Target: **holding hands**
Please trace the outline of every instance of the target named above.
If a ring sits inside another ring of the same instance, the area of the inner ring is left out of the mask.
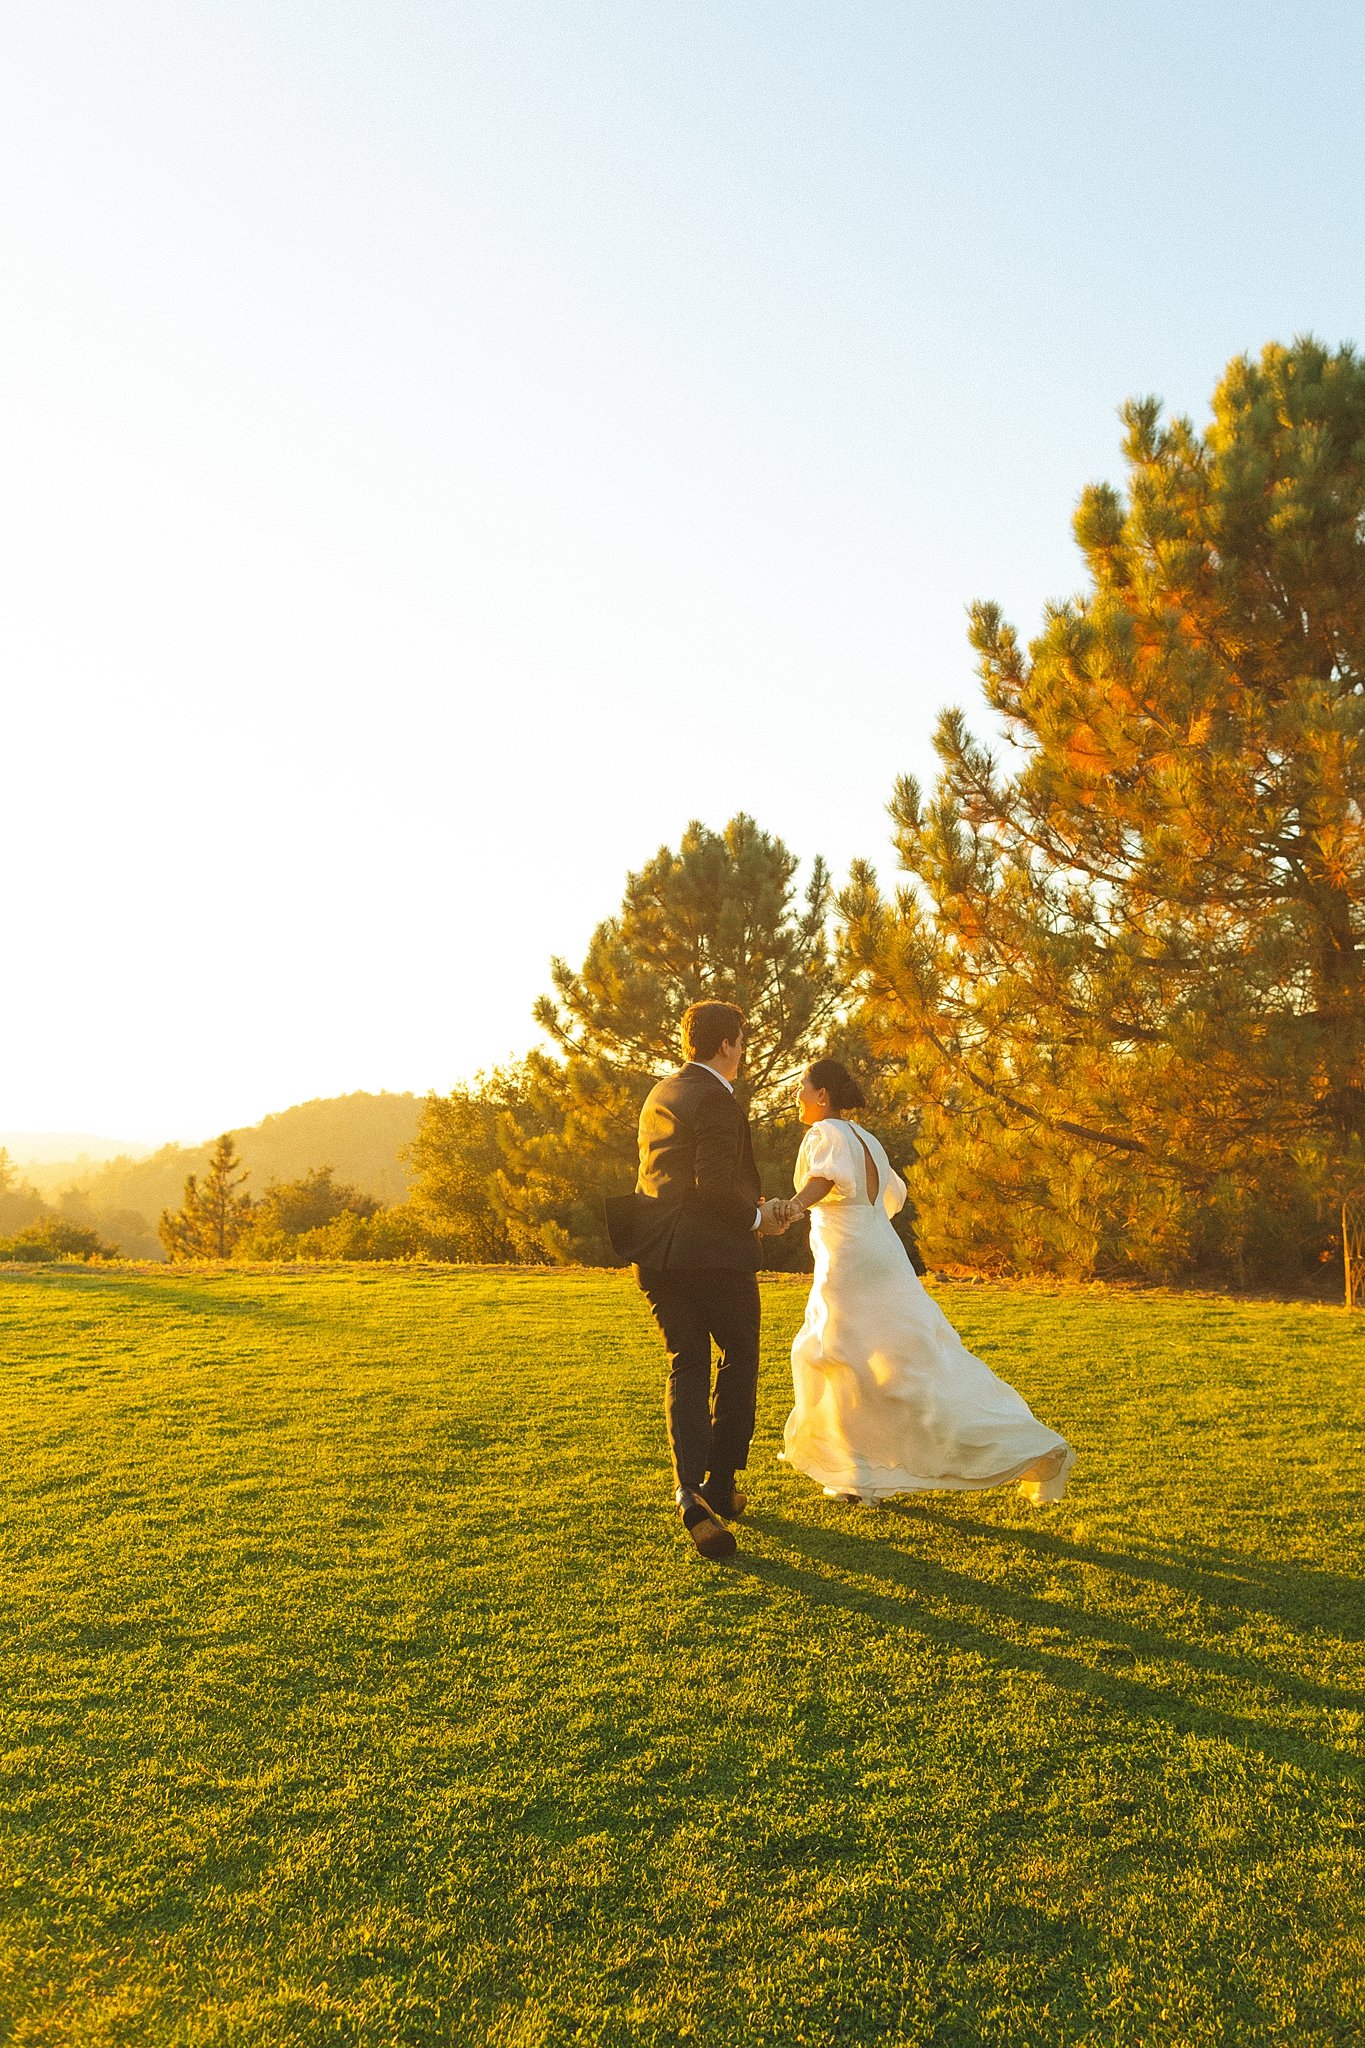
[[[770,1197],[762,1202],[762,1222],[759,1233],[764,1236],[782,1234],[792,1222],[799,1219],[805,1212],[802,1204],[793,1199]]]

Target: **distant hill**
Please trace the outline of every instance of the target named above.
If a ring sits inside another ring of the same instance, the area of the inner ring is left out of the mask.
[[[14,1167],[35,1185],[42,1186],[49,1174],[77,1167],[84,1171],[95,1165],[123,1157],[136,1159],[146,1157],[153,1148],[147,1145],[113,1139],[89,1133],[13,1131],[0,1131],[0,1150],[7,1152]]]
[[[413,1094],[359,1093],[310,1101],[265,1118],[258,1126],[233,1131],[235,1145],[250,1175],[246,1191],[259,1195],[270,1181],[296,1179],[314,1167],[331,1165],[338,1181],[352,1184],[385,1204],[404,1200],[410,1179],[397,1154],[415,1135],[424,1099]],[[74,1164],[58,1201],[63,1212],[90,1223],[129,1257],[160,1258],[162,1253],[155,1227],[163,1209],[180,1207],[186,1175],[203,1172],[211,1155],[211,1142],[195,1147],[168,1145],[144,1158],[122,1157],[103,1164]]]

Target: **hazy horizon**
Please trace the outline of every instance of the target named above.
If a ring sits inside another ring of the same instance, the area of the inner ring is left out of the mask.
[[[334,1100],[343,1098],[304,1098],[296,1102],[277,1104],[238,1124],[150,1137],[117,1138],[92,1132],[0,1130],[0,1150],[7,1153],[14,1168],[59,1166],[84,1160],[95,1165],[123,1157],[145,1158],[170,1145],[193,1150],[213,1143],[225,1131],[250,1130],[267,1119],[319,1099]],[[423,1091],[360,1089],[343,1092],[347,1094],[377,1095],[392,1094],[405,1096]]]
[[[11,1131],[0,1131],[0,1151],[6,1152],[16,1167],[63,1164],[84,1159],[96,1161],[155,1150],[156,1146],[144,1140],[118,1140],[91,1133]]]
[[[1365,337],[1365,277],[1354,141],[1365,15],[1336,0],[1113,12],[994,4],[948,16],[924,3],[571,8],[562,0],[224,5],[19,0],[0,26],[0,229],[13,313],[0,338],[11,404],[0,506],[8,573],[0,651],[9,689],[8,825],[30,877],[6,912],[11,973],[30,1005],[7,1020],[0,1121],[20,1132],[218,1133],[318,1096],[445,1089],[537,1041],[529,1013],[555,952],[573,959],[657,845],[745,809],[803,858],[888,860],[884,805],[898,771],[930,772],[933,719],[951,701],[983,723],[965,634],[966,604],[995,597],[1026,636],[1081,577],[1069,517],[1086,482],[1121,479],[1119,403],[1152,390],[1200,422],[1229,357],[1312,329],[1331,345]]]

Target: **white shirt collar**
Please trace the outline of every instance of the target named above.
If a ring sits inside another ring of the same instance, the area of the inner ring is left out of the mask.
[[[734,1084],[706,1061],[691,1060],[685,1063],[688,1066],[699,1067],[711,1074],[733,1095],[734,1091]]]

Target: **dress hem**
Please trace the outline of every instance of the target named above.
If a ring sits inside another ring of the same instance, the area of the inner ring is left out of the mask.
[[[846,1472],[817,1469],[798,1463],[787,1451],[777,1453],[780,1461],[832,1494],[856,1495],[859,1499],[880,1501],[906,1494],[943,1491],[950,1492],[986,1491],[1018,1483],[1021,1492],[1032,1505],[1051,1505],[1063,1500],[1076,1454],[1070,1446],[1062,1445],[1060,1457],[1056,1451],[1022,1461],[993,1476],[968,1478],[952,1475],[918,1478],[898,1475],[892,1482],[871,1482]]]

